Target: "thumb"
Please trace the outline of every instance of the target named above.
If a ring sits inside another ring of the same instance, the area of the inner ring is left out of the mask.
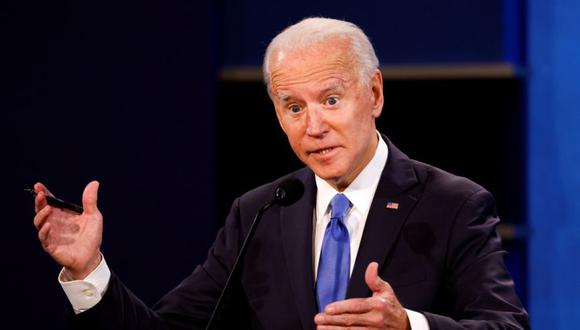
[[[367,285],[373,293],[373,295],[380,294],[384,292],[392,292],[391,286],[386,282],[381,279],[378,275],[378,262],[371,262],[368,266],[366,270],[365,277],[365,281]]]
[[[98,181],[92,181],[85,187],[82,198],[82,202],[84,211],[88,213],[94,213],[98,212],[97,202],[99,183]]]

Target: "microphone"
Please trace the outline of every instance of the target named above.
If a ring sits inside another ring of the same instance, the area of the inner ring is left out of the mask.
[[[244,240],[222,291],[206,327],[206,330],[213,329],[224,307],[224,302],[228,292],[239,272],[240,266],[243,262],[247,248],[254,235],[259,222],[266,210],[267,210],[274,205],[278,204],[285,207],[293,204],[301,198],[304,192],[304,186],[302,182],[295,178],[290,178],[285,180],[275,188],[273,199],[265,204],[257,211],[249,230]]]
[[[278,203],[283,206],[288,206],[293,204],[299,200],[302,196],[304,192],[304,187],[303,183],[299,180],[295,178],[291,178],[284,181],[275,189],[274,196],[274,200]]]

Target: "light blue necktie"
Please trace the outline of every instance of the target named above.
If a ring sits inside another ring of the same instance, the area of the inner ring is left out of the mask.
[[[319,311],[322,312],[326,306],[332,302],[345,299],[349,279],[350,267],[350,245],[349,234],[344,222],[345,215],[351,204],[347,197],[343,194],[336,194],[332,199],[330,203],[332,209],[330,222],[327,226],[323,240],[321,254],[318,267],[317,283],[316,287]]]

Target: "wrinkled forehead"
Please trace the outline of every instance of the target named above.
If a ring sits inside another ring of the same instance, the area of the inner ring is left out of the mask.
[[[355,60],[351,50],[346,43],[341,40],[327,40],[310,47],[302,49],[286,51],[286,50],[275,51],[270,58],[270,76],[271,92],[277,95],[277,91],[294,85],[312,82],[316,83],[333,84],[340,82],[349,82],[355,78]]]
[[[316,82],[313,87],[309,89],[309,91],[318,94],[323,94],[332,93],[343,92],[350,87],[351,80],[347,79],[342,79],[334,76],[327,79],[323,79],[319,82]],[[285,88],[285,85],[278,85],[278,87],[272,92],[271,96],[273,99],[277,99],[283,102],[286,102],[295,99],[295,95],[291,88]]]

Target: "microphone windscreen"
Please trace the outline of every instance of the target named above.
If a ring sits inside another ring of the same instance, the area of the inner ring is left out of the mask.
[[[304,192],[304,184],[299,180],[295,178],[289,178],[281,183],[275,190],[274,195],[274,200],[278,203],[283,206],[288,206],[298,201],[302,196]]]

